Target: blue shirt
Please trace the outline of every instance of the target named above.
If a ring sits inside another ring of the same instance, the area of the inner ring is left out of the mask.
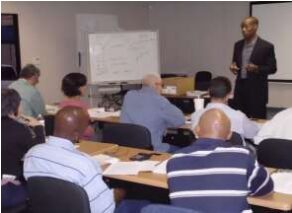
[[[151,136],[152,143],[154,150],[159,151],[165,152],[169,150],[169,144],[162,143],[162,138],[164,133],[167,128],[176,127],[182,126],[185,122],[185,119],[183,113],[177,107],[173,105],[164,97],[160,95],[153,89],[147,86],[143,86],[141,90],[133,90],[128,92],[125,96],[121,112],[121,122],[126,123],[131,123],[140,125],[145,127],[149,129]]]
[[[208,213],[236,213],[250,210],[247,201],[247,196],[265,195],[273,190],[273,183],[265,169],[259,165],[253,155],[246,149],[242,147],[231,146],[226,142],[222,140],[212,139],[203,139],[199,139],[190,146],[180,150],[180,153],[176,154],[168,161],[167,168],[168,183],[170,192],[170,198],[173,205],[192,209]]]
[[[51,136],[47,143],[34,146],[34,147],[29,150],[24,159],[24,177],[27,179],[34,176],[43,176],[56,178],[68,181],[76,184],[84,188],[88,196],[92,213],[110,213],[114,211],[115,205],[113,197],[113,193],[104,182],[102,178],[102,172],[99,164],[88,155],[77,150],[71,141],[61,138]]]
[[[35,86],[33,86],[27,82],[28,81],[20,77],[20,79],[14,82],[10,85],[9,84],[9,88],[14,89],[18,92],[21,98],[21,112],[25,115],[31,116],[36,118],[39,115],[44,115],[45,113],[45,105],[43,99],[41,95]]]

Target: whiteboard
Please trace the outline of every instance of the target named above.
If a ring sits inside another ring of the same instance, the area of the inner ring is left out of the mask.
[[[152,73],[159,74],[160,72],[159,48],[158,41],[158,33],[151,31],[141,31],[137,32],[121,32],[101,33],[89,34],[89,78],[90,84],[95,84],[111,82],[124,82],[141,80],[144,75]]]

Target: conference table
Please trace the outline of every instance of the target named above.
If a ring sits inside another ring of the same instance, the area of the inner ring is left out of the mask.
[[[94,121],[101,122],[118,123],[120,122],[120,117],[118,116],[110,116],[106,117],[101,117],[103,118],[97,117],[92,117],[90,118]],[[177,128],[187,129],[191,129],[190,116],[192,115],[185,115],[185,117],[186,123],[182,126],[181,126]],[[265,119],[253,119],[256,123],[260,125],[264,124],[264,123],[268,121]]]
[[[94,110],[94,108],[91,109],[89,109],[89,111],[90,117],[93,122],[99,122],[104,123],[102,122],[114,123],[118,123],[120,122],[120,118],[117,112],[109,113],[111,112],[105,112],[108,113],[108,116],[105,116],[104,113],[91,113],[90,111]],[[182,126],[178,128],[187,129],[191,129],[191,125],[190,121],[191,119],[191,114],[185,114],[185,117],[186,123]],[[47,105],[46,104],[46,108],[49,107],[54,107],[54,109],[52,110],[47,110],[48,114],[51,115],[55,115],[58,110],[57,106]],[[256,123],[260,124],[260,125],[265,123],[268,120],[262,119],[253,119]]]
[[[86,141],[81,141],[78,145],[78,149],[92,156],[99,154],[105,154],[119,158],[122,161],[130,161],[130,157],[142,152],[143,153],[154,153],[154,151],[119,146],[115,144],[94,142]],[[249,204],[283,211],[292,211],[292,195],[285,194],[276,192],[273,192],[267,195],[258,197],[248,197]],[[150,172],[141,172],[137,175],[105,175],[105,177],[116,180],[125,181],[131,183],[142,184],[163,189],[168,189],[167,178],[165,174],[158,174]],[[153,155],[149,160],[163,161],[169,159],[172,155],[168,153],[158,153],[161,155]],[[273,171],[275,169],[268,169],[269,171]],[[102,168],[105,169],[105,167]]]

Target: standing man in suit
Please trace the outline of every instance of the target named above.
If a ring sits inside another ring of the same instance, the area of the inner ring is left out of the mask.
[[[235,104],[237,108],[245,113],[248,117],[257,118],[266,118],[266,105],[268,101],[268,83],[267,79],[269,74],[274,74],[277,70],[274,46],[270,43],[258,37],[257,32],[259,23],[257,18],[253,17],[246,17],[241,24],[241,28],[244,39],[241,40],[235,43],[232,63],[230,67],[231,72],[237,75],[234,96]]]

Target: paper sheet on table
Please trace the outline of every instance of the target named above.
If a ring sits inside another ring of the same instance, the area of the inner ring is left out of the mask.
[[[112,164],[116,163],[120,161],[118,158],[103,154],[99,154],[91,157],[95,158],[94,159],[98,161],[100,165]]]
[[[98,109],[100,108],[90,108],[92,109],[88,109],[88,114],[89,112],[90,117],[97,118],[104,118],[108,117],[113,116],[117,117],[120,116],[120,111],[110,112],[105,112],[101,110]]]
[[[135,161],[133,162],[118,162],[111,165],[102,173],[105,175],[137,175],[139,172],[144,171],[151,171],[154,169],[155,165],[159,163],[158,161],[143,161],[139,162]]]
[[[186,92],[186,96],[191,97],[201,97],[203,95],[208,95],[208,91],[204,91],[197,90],[193,91],[188,91]]]
[[[57,105],[45,105],[45,108],[48,113],[56,114],[58,112],[59,108]]]
[[[273,173],[271,176],[274,182],[274,191],[277,192],[288,194],[292,194],[292,171],[281,171],[279,172]]]
[[[189,125],[187,124],[192,124],[192,121],[188,120],[187,121],[186,119],[185,124]]]
[[[166,161],[163,161],[157,165],[155,167],[152,171],[153,171],[153,173],[161,174],[165,174],[167,173],[166,168],[166,167],[168,160],[164,160]]]

